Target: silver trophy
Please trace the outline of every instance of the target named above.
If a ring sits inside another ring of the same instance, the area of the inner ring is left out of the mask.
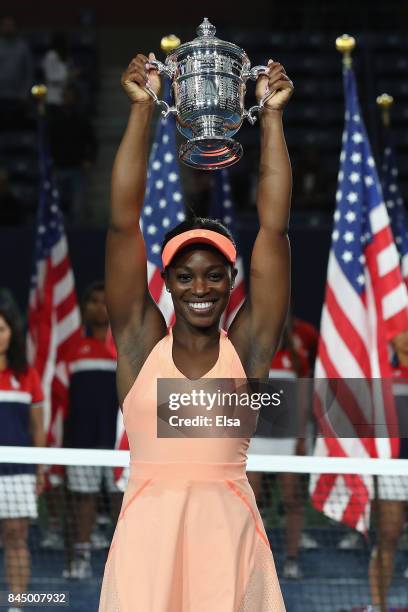
[[[162,109],[162,114],[165,118],[171,113],[175,115],[178,129],[188,140],[179,148],[179,157],[185,164],[199,169],[214,170],[227,167],[237,162],[241,158],[243,151],[241,144],[231,138],[240,128],[245,117],[253,125],[256,120],[256,113],[261,109],[271,92],[267,92],[257,105],[247,110],[243,107],[247,79],[256,80],[260,74],[267,74],[267,66],[256,66],[251,69],[250,61],[244,50],[232,43],[221,40],[215,37],[216,28],[205,18],[203,22],[197,29],[198,37],[191,41],[183,44],[169,54],[164,63],[155,60],[148,63],[171,79],[175,106],[171,106],[159,98],[147,84],[146,89]]]

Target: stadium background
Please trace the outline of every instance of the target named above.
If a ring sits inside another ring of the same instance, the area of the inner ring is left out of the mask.
[[[183,1],[176,4],[178,9],[164,3],[152,15],[150,7],[128,2],[40,2],[34,12],[31,2],[2,2],[2,13],[15,15],[21,32],[27,38],[35,57],[39,80],[41,76],[40,63],[54,30],[67,32],[74,61],[84,68],[82,76],[90,99],[88,111],[99,141],[99,154],[90,174],[87,208],[78,227],[68,227],[70,251],[79,292],[90,280],[103,275],[104,230],[108,203],[110,164],[126,119],[127,104],[118,83],[121,71],[135,52],[153,49],[161,58],[160,39],[164,34],[174,32],[184,41],[192,38],[204,12],[216,24],[218,37],[236,42],[246,49],[253,64],[262,63],[271,55],[285,65],[296,86],[296,93],[285,114],[285,130],[294,172],[293,211],[291,229],[293,256],[293,295],[296,314],[318,325],[323,296],[343,120],[343,96],[340,58],[334,46],[335,37],[346,31],[358,39],[353,55],[361,103],[374,153],[377,157],[381,150],[380,115],[375,104],[375,97],[384,91],[394,95],[393,121],[400,175],[400,188],[406,197],[408,184],[408,133],[402,128],[408,117],[407,40],[408,9],[402,2],[321,2],[257,3],[256,7],[231,8],[230,3],[207,2],[205,7]],[[255,233],[254,188],[258,143],[257,129],[245,124],[237,136],[246,151],[243,160],[229,172],[236,207],[245,266]],[[30,222],[33,218],[37,202],[37,170],[35,129],[33,124],[30,129],[17,130],[14,144],[0,142],[0,166],[9,168],[12,187],[24,201]],[[26,305],[32,252],[32,235],[26,227],[1,232],[0,256],[14,262],[2,270],[3,283],[14,291],[22,308]],[[194,207],[197,203],[190,172],[182,167],[185,201]]]
[[[164,34],[175,33],[184,41],[192,39],[204,14],[215,24],[219,38],[233,41],[245,48],[253,65],[264,62],[270,55],[284,64],[295,83],[295,95],[285,114],[285,130],[294,173],[293,213],[290,233],[293,257],[293,296],[295,313],[318,327],[324,292],[344,114],[340,56],[335,50],[334,39],[345,31],[356,37],[357,47],[353,54],[361,104],[374,154],[378,160],[382,151],[381,122],[374,98],[385,90],[396,98],[392,121],[400,174],[399,184],[406,202],[408,198],[408,133],[404,128],[408,119],[408,85],[406,79],[408,64],[408,6],[396,1],[382,2],[261,2],[248,7],[210,1],[204,4],[182,2],[157,5],[122,2],[38,2],[34,11],[31,1],[6,2],[2,3],[2,13],[15,16],[21,33],[29,43],[37,63],[37,77],[41,78],[40,63],[54,30],[67,32],[72,54],[84,69],[82,75],[89,102],[87,112],[94,126],[99,143],[98,157],[90,172],[86,209],[77,223],[67,225],[70,252],[78,293],[94,279],[103,277],[104,244],[111,162],[126,120],[127,102],[119,87],[120,73],[134,53],[153,49],[161,59],[160,40]],[[14,130],[11,139],[0,132],[0,167],[8,171],[12,188],[26,207],[25,221],[17,227],[0,227],[1,285],[11,289],[22,308],[26,310],[33,250],[35,213],[38,199],[38,177],[34,103],[27,124]],[[332,552],[309,552],[308,562],[318,576],[317,581],[284,588],[289,610],[298,610],[302,598],[309,610],[338,610],[333,604],[314,607],[313,601],[332,601],[331,596],[324,597],[324,589],[350,589],[349,576],[363,580],[368,551],[363,549],[358,556],[332,556]],[[244,126],[237,137],[244,146],[244,159],[229,172],[236,209],[241,249],[246,268],[256,229],[253,188],[257,162],[258,136],[257,127]],[[196,199],[191,171],[182,168],[185,201],[205,214],[205,194],[208,186],[203,178],[203,195]],[[95,609],[97,587],[93,584],[70,586],[73,599],[86,601],[86,609],[75,603],[73,610]],[[281,533],[276,529],[272,541],[279,562]],[[103,554],[96,561],[102,569]],[[341,527],[334,539],[340,539]],[[314,531],[319,538],[319,524]],[[326,569],[330,557],[330,573]]]

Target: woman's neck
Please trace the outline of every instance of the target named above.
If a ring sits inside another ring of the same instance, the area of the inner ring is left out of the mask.
[[[0,371],[7,369],[7,365],[8,366],[6,354],[0,354]]]
[[[182,321],[176,322],[172,329],[173,339],[180,345],[192,350],[202,350],[209,346],[219,342],[220,332],[218,326],[203,328],[194,327]]]

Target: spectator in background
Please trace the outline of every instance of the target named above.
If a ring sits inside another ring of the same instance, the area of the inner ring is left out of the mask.
[[[69,382],[69,396],[68,415],[64,435],[65,446],[76,448],[113,449],[116,441],[116,423],[118,412],[118,402],[116,390],[116,362],[106,341],[109,323],[105,301],[104,285],[100,282],[92,285],[86,290],[82,302],[82,311],[83,321],[87,334],[71,349],[66,357],[67,374]],[[91,541],[96,519],[97,501],[104,479],[106,491],[111,495],[111,510],[116,523],[122,496],[113,481],[113,469],[91,466],[67,466],[67,489],[73,494],[74,544],[73,556],[69,568],[63,572],[65,578],[85,579],[91,576]],[[110,541],[106,541],[107,548]]]
[[[27,118],[30,90],[33,83],[33,64],[31,51],[23,38],[19,36],[14,18],[10,16],[4,16],[0,23],[0,127],[9,129],[23,126]]]
[[[269,372],[269,379],[280,380],[279,384],[284,384],[285,396],[291,415],[296,415],[296,419],[290,419],[289,430],[286,435],[292,437],[273,437],[276,424],[262,431],[262,421],[258,428],[256,437],[252,439],[249,449],[253,452],[281,455],[304,455],[306,451],[305,441],[309,433],[308,429],[309,407],[309,395],[306,377],[309,376],[310,366],[306,356],[295,347],[291,320],[289,319],[283,335],[281,346],[272,360]],[[298,558],[300,548],[314,549],[318,547],[318,542],[306,532],[302,532],[304,520],[304,502],[302,488],[303,482],[300,474],[292,473],[282,473],[277,476],[285,519],[286,558],[283,567],[283,576],[287,579],[302,579],[302,573]],[[260,472],[249,472],[248,478],[254,491],[258,503],[265,502],[261,498],[263,482],[265,490],[268,475]],[[305,379],[305,385],[293,384],[301,378]],[[294,413],[291,404],[296,408]],[[296,437],[296,427],[299,432]],[[293,421],[297,420],[297,426]]]
[[[84,220],[85,214],[90,212],[84,210],[85,204],[85,193],[88,174],[96,158],[97,150],[97,143],[95,133],[91,122],[78,108],[76,104],[77,99],[75,89],[71,86],[67,86],[64,91],[63,104],[59,112],[49,119],[49,136],[50,150],[55,166],[61,201],[61,206],[69,221],[76,223],[79,219]]]
[[[294,316],[292,322],[292,332],[295,349],[305,357],[307,361],[309,370],[308,376],[313,377],[314,366],[318,348],[319,336],[319,331],[309,322]]]
[[[66,37],[64,33],[55,33],[52,38],[50,48],[46,53],[43,60],[42,65],[47,92],[47,107],[51,115],[59,109],[64,104],[64,92],[69,83],[71,72],[73,69],[68,58],[68,45]]]
[[[375,518],[378,545],[373,548],[369,566],[369,574],[372,604],[367,610],[373,612],[381,612],[381,591],[386,596],[392,582],[396,552],[404,530],[408,508],[408,475],[392,476],[378,476],[378,500],[372,501],[376,506]],[[402,435],[406,435],[406,419],[405,415],[408,403],[408,331],[398,335],[393,343],[396,352],[397,362],[392,369],[394,395],[399,423],[399,429]],[[399,459],[408,459],[408,438],[400,437],[400,444]],[[404,569],[404,577],[408,579],[408,569]]]
[[[39,376],[33,368],[28,366],[26,355],[25,342],[19,313],[14,301],[6,291],[2,290],[0,296],[0,446],[45,446],[42,405],[43,397]],[[42,492],[44,484],[43,465],[3,464],[0,467],[0,514],[1,536],[4,549],[4,560],[9,592],[26,593],[30,576],[30,554],[28,546],[29,520],[37,517],[37,496]],[[17,612],[20,608],[8,608]]]
[[[0,169],[0,226],[15,226],[23,224],[25,219],[23,204],[15,195],[12,191],[9,180],[9,174],[5,169]]]

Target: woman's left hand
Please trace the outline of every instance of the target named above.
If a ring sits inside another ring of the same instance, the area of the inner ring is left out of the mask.
[[[257,80],[256,87],[256,97],[259,102],[269,90],[271,93],[264,105],[264,107],[272,110],[283,110],[293,93],[294,89],[293,83],[287,75],[285,69],[280,63],[269,59],[268,63],[269,75],[260,75]]]

